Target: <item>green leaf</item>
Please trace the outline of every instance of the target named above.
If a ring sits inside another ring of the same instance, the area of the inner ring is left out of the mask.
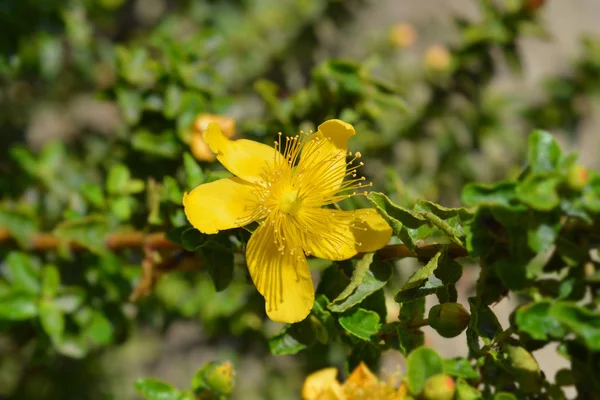
[[[464,358],[455,358],[451,359],[444,359],[443,361],[444,371],[445,373],[456,377],[476,380],[480,378],[480,374],[473,368],[468,360]]]
[[[417,212],[403,208],[393,203],[388,197],[381,193],[371,191],[367,197],[374,207],[380,214],[385,221],[391,226],[395,234],[411,251],[415,252],[415,247],[414,240],[411,235],[411,229],[417,229],[422,226],[427,224],[427,220]]]
[[[269,346],[270,350],[273,355],[288,355],[295,354],[313,344],[316,338],[309,320],[308,318],[299,323],[291,325],[289,325],[279,333],[269,339]]]
[[[381,326],[379,316],[376,312],[360,308],[356,308],[341,315],[338,320],[339,324],[349,333],[363,340],[368,341],[378,332]]]
[[[482,394],[475,388],[469,385],[463,378],[459,378],[456,382],[456,400],[479,400],[483,398]]]
[[[137,91],[125,89],[121,87],[116,90],[116,98],[125,120],[129,125],[134,125],[138,123],[140,119],[143,105],[143,101],[141,93]]]
[[[92,315],[91,320],[85,325],[85,329],[83,333],[92,343],[99,345],[105,345],[110,343],[112,339],[113,333],[113,326],[106,316],[99,311],[94,311]]]
[[[600,351],[600,313],[595,312],[574,303],[566,302],[556,302],[551,306],[550,315],[581,338],[592,351]]]
[[[133,135],[131,139],[132,147],[136,150],[153,156],[170,159],[175,159],[181,156],[183,149],[181,144],[173,133],[169,131],[161,134],[156,134],[144,129],[138,129]]]
[[[131,218],[135,205],[135,201],[132,197],[128,196],[120,196],[111,199],[110,204],[110,212],[121,221],[127,221]]]
[[[494,207],[503,207],[511,209],[518,208],[517,199],[515,193],[515,183],[511,182],[499,182],[494,184],[481,184],[473,183],[465,185],[461,194],[462,203],[467,206]]]
[[[346,288],[328,307],[332,312],[343,312],[360,303],[368,296],[385,286],[391,275],[391,265],[375,261],[372,265],[373,253],[367,253],[356,265],[350,283]]]
[[[64,315],[61,309],[53,302],[49,300],[42,300],[39,305],[39,316],[41,324],[45,332],[55,341],[60,342],[64,331],[65,323]]]
[[[517,397],[514,395],[510,393],[504,392],[499,392],[494,395],[493,400],[517,400]]]
[[[5,261],[7,269],[7,277],[15,290],[19,290],[31,294],[40,294],[40,279],[39,264],[30,256],[26,254],[18,252],[10,252]]]
[[[406,375],[406,381],[410,393],[416,396],[423,390],[426,380],[433,376],[443,372],[444,367],[442,358],[431,348],[421,347],[416,349],[407,356],[406,365],[407,370]]]
[[[168,236],[169,240],[173,241],[181,245],[185,250],[190,251],[194,251],[204,245],[208,237],[208,235],[202,233],[195,228],[182,227],[177,229],[181,231],[178,238]],[[174,231],[171,232],[175,233]]]
[[[528,137],[528,163],[532,173],[541,173],[552,172],[556,170],[559,164],[561,156],[561,151],[557,143],[549,133],[540,130],[536,130]]]
[[[179,400],[180,392],[172,386],[157,380],[150,378],[143,378],[136,380],[135,385],[136,390],[147,400]]]
[[[87,202],[95,207],[100,208],[104,207],[105,201],[105,197],[101,186],[90,182],[83,182],[80,188],[80,192]]]
[[[220,235],[212,235],[212,239],[206,242],[205,246],[201,248],[200,253],[206,269],[210,275],[217,291],[221,291],[227,288],[233,278],[234,254],[233,245],[225,233]],[[182,237],[182,241],[184,240],[186,231]]]
[[[46,265],[42,270],[42,296],[46,298],[53,298],[56,294],[59,288],[60,284],[60,277],[58,269],[53,265]]]
[[[66,221],[57,225],[54,230],[54,234],[65,241],[73,242],[84,247],[93,252],[100,255],[104,254],[106,250],[105,238],[109,231],[109,228],[104,218],[97,216],[90,216],[79,219]]]
[[[31,245],[31,239],[37,230],[37,225],[35,219],[30,215],[19,211],[0,208],[0,227],[7,229],[17,242],[22,248],[29,248]]]
[[[397,326],[396,331],[398,339],[398,345],[399,350],[404,356],[408,356],[411,352],[420,347],[424,345],[425,339],[424,333],[419,329],[411,328],[403,324]],[[404,303],[403,307],[409,303]]]
[[[35,157],[27,147],[21,146],[16,145],[9,148],[10,155],[19,165],[26,173],[33,177],[38,176],[38,172],[39,168],[37,159]]]
[[[557,187],[560,181],[555,177],[549,177],[537,175],[531,175],[517,185],[515,192],[519,200],[534,209],[541,211],[549,211],[559,206],[560,202],[560,198],[557,193]]]
[[[126,188],[129,181],[131,177],[129,169],[125,165],[121,164],[117,164],[112,167],[109,171],[106,183],[107,190],[109,194],[116,195],[125,193]]]
[[[411,301],[435,292],[437,288],[443,286],[442,282],[438,280],[434,276],[431,280],[430,278],[438,266],[438,261],[442,253],[440,250],[425,266],[422,267],[414,273],[395,295],[395,301],[400,302]]]
[[[174,84],[169,84],[166,89],[165,94],[165,101],[164,108],[163,112],[166,117],[170,119],[175,118],[178,114],[181,108],[183,100],[183,93],[182,89],[178,86]]]
[[[184,165],[186,176],[186,180],[188,189],[192,189],[205,182],[205,177],[203,172],[201,168],[191,154],[186,152],[183,156],[184,161]]]
[[[19,292],[13,292],[0,298],[0,320],[26,320],[34,317],[38,315],[37,297],[33,295]]]

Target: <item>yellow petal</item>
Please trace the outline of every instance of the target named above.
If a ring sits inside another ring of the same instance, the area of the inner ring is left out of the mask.
[[[334,119],[322,123],[318,128],[318,130],[310,141],[304,145],[297,170],[299,176],[305,175],[310,177],[310,181],[305,183],[311,186],[313,191],[322,195],[328,193],[332,194],[337,192],[346,174],[346,166],[347,142],[355,133],[353,126],[340,120]],[[307,174],[302,172],[307,170]]]
[[[305,256],[300,248],[291,249],[291,245],[281,249],[277,243],[271,220],[267,218],[252,235],[247,246],[246,257],[250,274],[257,289],[265,298],[267,315],[274,321],[289,323],[299,322],[307,317],[314,303],[314,289],[311,276]]]
[[[369,252],[377,250],[386,245],[393,231],[374,209],[364,209],[349,211],[343,211],[323,208],[303,210],[299,216],[306,231],[297,233],[302,239],[303,247],[306,252],[320,258],[332,260],[342,260],[350,258],[360,252]]]
[[[355,209],[356,215],[355,225],[351,228],[355,240],[358,244],[357,248],[357,252],[372,252],[380,249],[388,243],[392,234],[392,229],[375,209],[361,209],[356,211]]]
[[[357,389],[364,389],[375,386],[379,383],[377,378],[362,361],[353,371],[348,378],[344,384],[344,388],[351,387],[356,390]]]
[[[235,140],[231,140],[226,137],[221,130],[218,124],[214,123],[209,123],[207,128],[202,136],[212,151],[217,155],[217,159],[230,171],[238,177],[250,182],[260,182],[264,180],[266,171],[273,167],[279,152],[271,147],[261,143],[245,139]]]
[[[245,225],[253,221],[252,217],[256,206],[254,192],[255,186],[241,179],[233,177],[219,180],[198,186],[189,193],[185,193],[183,197],[184,210],[188,220],[195,228],[204,233],[213,234],[221,230],[229,229]]]
[[[318,400],[320,395],[335,382],[337,383],[336,377],[337,375],[337,368],[333,367],[322,369],[311,374],[305,379],[302,389],[302,400]]]

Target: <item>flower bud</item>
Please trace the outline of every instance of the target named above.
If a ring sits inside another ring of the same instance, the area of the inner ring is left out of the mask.
[[[424,59],[425,66],[428,71],[432,73],[448,73],[452,65],[452,56],[446,47],[439,45],[432,45],[426,52]]]
[[[225,361],[227,362],[213,362],[209,363],[196,373],[194,378],[196,390],[197,393],[209,392],[221,396],[225,396],[231,394],[233,390],[234,384],[235,371],[231,362]]]
[[[393,26],[390,32],[390,40],[392,44],[399,48],[407,48],[414,44],[417,39],[417,32],[411,24],[405,23],[400,23],[394,26]]]
[[[569,168],[567,175],[567,183],[569,187],[573,190],[579,191],[583,189],[587,185],[589,181],[589,172],[587,168],[581,165],[574,165]]]
[[[428,400],[451,400],[454,396],[456,389],[455,383],[453,379],[446,374],[440,373],[429,378],[425,383],[423,393],[423,397]]]
[[[214,155],[204,140],[202,136],[203,133],[211,122],[217,123],[226,137],[232,137],[235,133],[236,127],[236,123],[235,119],[223,116],[204,113],[197,116],[192,125],[192,129],[189,146],[192,154],[197,160],[211,162],[215,160],[215,156]]]
[[[470,314],[460,303],[444,303],[435,306],[430,309],[428,318],[429,320],[429,325],[442,336],[448,338],[454,337],[460,334],[468,326],[470,319]]]

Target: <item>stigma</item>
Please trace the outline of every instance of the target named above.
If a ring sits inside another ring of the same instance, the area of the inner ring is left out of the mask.
[[[300,210],[302,203],[302,197],[301,199],[297,190],[289,190],[291,191],[286,191],[281,195],[279,203],[279,210],[282,212],[291,216],[296,216]]]

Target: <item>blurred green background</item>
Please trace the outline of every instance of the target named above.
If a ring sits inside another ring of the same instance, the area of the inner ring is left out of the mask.
[[[271,356],[266,340],[282,327],[264,318],[263,301],[246,279],[243,261],[236,260],[235,278],[226,291],[217,293],[206,272],[180,271],[165,275],[151,295],[130,303],[127,299],[139,282],[142,256],[131,248],[107,253],[100,242],[107,232],[160,232],[185,225],[180,202],[182,191],[223,175],[221,166],[201,160],[199,169],[188,153],[195,134],[194,122],[201,113],[225,116],[236,121],[236,136],[271,142],[279,130],[289,135],[312,128],[328,118],[340,118],[355,125],[358,133],[349,146],[364,153],[366,175],[399,204],[411,205],[419,197],[456,207],[464,182],[491,181],[517,175],[522,164],[528,133],[534,128],[548,129],[566,148],[579,151],[582,164],[598,169],[600,106],[600,4],[596,1],[476,0],[346,0],[171,1],[167,0],[4,0],[0,2],[0,224],[0,294],[17,288],[48,301],[50,314],[26,314],[0,320],[0,399],[135,399],[134,379],[149,375],[183,387],[204,362],[229,359],[235,364],[238,377],[233,399],[296,399],[305,373],[326,364],[343,364],[343,350],[331,345],[318,357]],[[57,244],[50,250],[31,247],[31,234],[52,231],[62,239],[82,240],[89,252],[71,252]],[[456,355],[465,350],[452,342],[431,340],[442,354]],[[383,359],[383,368],[394,369],[401,360],[394,355]],[[462,290],[466,293],[473,289],[467,279]],[[559,368],[550,358],[549,368]]]

